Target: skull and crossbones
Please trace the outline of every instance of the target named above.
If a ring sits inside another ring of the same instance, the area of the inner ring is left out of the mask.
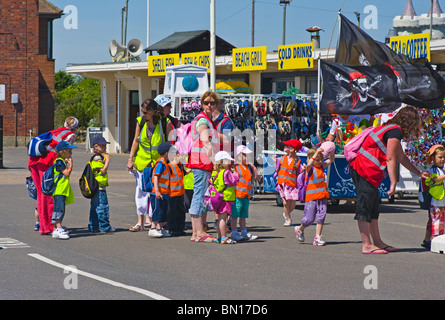
[[[343,81],[349,84],[352,90],[351,92],[345,93],[338,93],[336,99],[338,103],[342,100],[347,99],[352,97],[353,105],[353,109],[358,101],[365,102],[369,99],[374,99],[377,106],[383,105],[383,99],[375,97],[372,93],[373,93],[374,89],[380,86],[382,81],[382,76],[378,75],[372,83],[368,83],[368,78],[363,73],[357,72],[353,72],[349,75],[349,79],[345,78],[345,77],[338,73],[334,76],[337,81]]]

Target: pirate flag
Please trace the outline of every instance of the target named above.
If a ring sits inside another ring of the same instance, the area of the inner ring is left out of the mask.
[[[397,78],[392,68],[386,65],[364,66],[350,66],[337,63],[326,62],[321,60],[321,70],[323,85],[323,91],[320,105],[321,113],[332,114],[336,113],[341,114],[365,114],[390,113],[402,105],[398,95]]]
[[[403,54],[398,54],[385,44],[374,40],[366,33],[342,15],[340,14],[341,21],[340,26],[340,34],[337,47],[335,62],[350,65],[363,66],[386,65],[392,69],[397,78],[398,93],[400,100],[404,103],[423,108],[434,109],[443,107],[443,99],[445,95],[445,81],[432,67],[426,58],[412,59]]]

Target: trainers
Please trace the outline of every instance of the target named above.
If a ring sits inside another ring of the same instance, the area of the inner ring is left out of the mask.
[[[236,231],[235,231],[231,233],[231,238],[236,241],[239,241],[244,240],[244,237],[241,235]]]
[[[69,236],[66,232],[62,231],[58,230],[60,229],[55,229],[52,234],[52,238],[56,239],[60,239],[64,240],[69,239]]]
[[[150,232],[149,230],[148,235],[152,237],[156,237],[159,238],[163,236],[162,232],[160,230],[154,229],[150,229]]]
[[[304,231],[301,231],[297,225],[294,229],[296,234],[297,239],[301,242],[304,242],[305,240],[304,235]]]
[[[322,239],[321,234],[320,236],[316,236],[314,239],[313,245],[320,246],[325,246],[326,244],[326,242]]]
[[[163,229],[160,230],[162,231],[160,231],[162,235],[162,236],[166,237],[170,237],[172,235]]]
[[[252,233],[248,233],[242,236],[244,240],[254,240],[258,238],[258,236],[256,235],[250,234]]]
[[[38,222],[36,222],[34,229],[35,231],[39,231],[40,227],[40,223]]]

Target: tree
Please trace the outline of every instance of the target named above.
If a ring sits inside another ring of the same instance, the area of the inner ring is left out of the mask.
[[[64,71],[60,71],[56,73],[56,83],[55,104],[56,108],[55,121],[55,126],[58,127],[62,126],[67,116],[75,116],[79,121],[79,125],[80,129],[85,129],[90,126],[97,126],[101,125],[101,95],[100,84],[98,80],[91,79],[78,76],[73,76],[68,74]]]

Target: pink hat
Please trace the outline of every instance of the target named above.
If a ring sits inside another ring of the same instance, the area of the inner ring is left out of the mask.
[[[328,158],[329,157],[333,154],[335,154],[335,148],[336,148],[334,143],[330,141],[324,141],[320,146],[323,150],[322,155],[323,153],[324,158]]]

